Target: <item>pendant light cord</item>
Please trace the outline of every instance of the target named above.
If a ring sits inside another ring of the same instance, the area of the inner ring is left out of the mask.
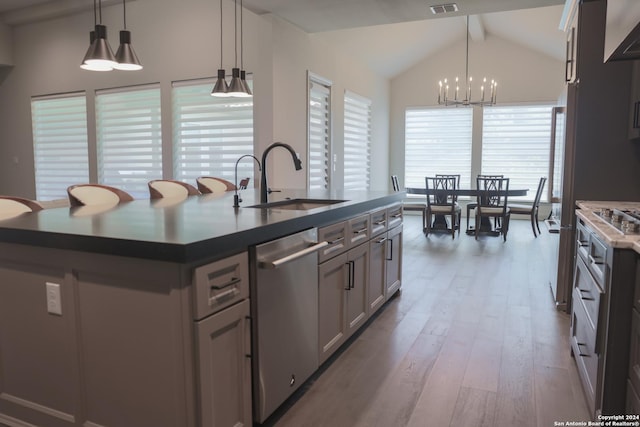
[[[241,52],[240,59],[241,69],[244,69],[243,64],[243,0],[240,0],[240,9],[241,7],[240,14],[240,47],[241,45],[240,52]]]
[[[126,22],[126,4],[125,0],[123,0],[123,15],[124,29],[125,31],[127,27]]]
[[[237,62],[238,64],[237,57],[237,0],[234,0],[234,44],[235,64],[236,69],[237,67]]]
[[[469,83],[469,75],[468,71],[469,67],[469,15],[467,15],[466,30],[467,30],[466,39],[466,74],[465,78],[466,82],[466,86],[468,89]]]
[[[102,17],[101,4],[101,0],[99,0],[98,5],[99,3],[99,17],[100,25],[102,25]]]
[[[221,57],[220,65],[220,69],[224,68],[223,67],[223,13],[222,0],[220,0],[220,59]]]
[[[97,26],[97,0],[95,0],[93,1],[94,17],[94,28],[96,24]]]

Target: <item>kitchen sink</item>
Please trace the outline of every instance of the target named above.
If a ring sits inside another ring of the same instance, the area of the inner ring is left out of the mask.
[[[249,206],[250,208],[271,209],[294,210],[308,210],[327,206],[338,203],[344,202],[347,200],[325,199],[310,199],[296,198],[273,202]]]

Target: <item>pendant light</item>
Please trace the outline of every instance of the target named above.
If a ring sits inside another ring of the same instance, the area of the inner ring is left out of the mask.
[[[248,84],[246,80],[246,73],[244,69],[243,62],[243,0],[240,0],[240,43],[241,41],[240,48],[240,59],[241,69],[240,73],[241,81],[243,88],[243,97],[251,97],[252,93]]]
[[[119,70],[134,71],[140,70],[143,68],[131,44],[131,33],[127,30],[126,21],[126,1],[123,0],[123,17],[124,29],[119,33],[120,37],[120,45],[115,56],[117,63],[114,68]]]
[[[234,46],[235,62],[235,66],[232,70],[232,77],[227,94],[232,97],[242,97],[247,95],[241,81],[240,74],[240,70],[237,65],[238,64],[237,57],[238,57],[237,52],[237,0],[234,0]]]
[[[81,67],[84,69],[94,71],[110,71],[117,64],[115,58],[107,40],[107,31],[106,26],[102,25],[101,4],[101,0],[98,0],[99,10],[100,24],[97,24],[96,13],[96,0],[94,0],[94,9],[95,37],[90,46],[85,56]]]
[[[220,0],[220,68],[218,69],[217,78],[216,82],[211,93],[211,96],[220,97],[228,97],[228,86],[226,80],[225,74],[225,70],[223,67],[223,15],[222,0]]]

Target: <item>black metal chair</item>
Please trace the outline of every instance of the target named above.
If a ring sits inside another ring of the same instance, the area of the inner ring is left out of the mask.
[[[481,226],[481,222],[483,218],[494,218],[496,225],[500,224],[499,232],[503,237],[505,242],[509,226],[510,212],[507,203],[509,186],[509,178],[477,178],[477,188],[478,190],[475,220],[475,238],[477,241]]]
[[[539,206],[544,186],[547,179],[546,177],[541,177],[539,183],[533,204],[532,205],[518,204],[509,204],[508,206],[511,214],[522,215],[526,215],[530,216],[530,219],[534,237],[541,233],[538,222],[538,216]],[[537,231],[538,234],[536,234],[536,227]]]
[[[455,235],[456,228],[460,233],[461,210],[457,202],[457,194],[452,190],[456,189],[455,177],[426,177],[425,181],[427,193],[427,209],[426,213],[427,219],[425,233],[427,236],[433,229],[443,229],[451,232],[453,239]],[[435,218],[434,224],[442,224],[442,228],[432,226],[432,216],[436,217]],[[446,223],[446,216],[450,216],[451,220],[450,228]],[[438,221],[439,217],[444,218],[444,221]]]
[[[418,211],[422,213],[423,231],[425,233],[427,225],[426,218],[427,204],[424,202],[416,202],[410,201],[412,202],[403,202],[403,211]],[[391,175],[391,180],[393,189],[395,192],[399,192],[400,188],[398,179],[397,175]]]

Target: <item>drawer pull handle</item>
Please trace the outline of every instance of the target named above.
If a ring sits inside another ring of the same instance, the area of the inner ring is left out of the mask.
[[[334,240],[328,241],[328,244],[331,245],[338,243],[344,240],[344,236],[342,237],[340,237]]]
[[[578,342],[577,344],[580,351],[579,356],[584,357],[591,357],[591,355],[587,353],[583,353],[581,349],[581,347],[586,347],[588,346],[584,343],[580,343]]]
[[[401,218],[402,217],[402,213],[397,213],[391,216],[396,219],[398,218]]]
[[[377,225],[381,226],[386,224],[386,220],[381,220],[373,223],[376,225]]]
[[[358,234],[366,233],[368,230],[369,229],[365,227],[365,228],[353,231],[353,234],[359,235]]]
[[[595,301],[595,300],[591,295],[590,291],[578,288],[578,290],[582,293],[581,298],[582,300],[591,301]]]
[[[577,243],[578,247],[584,247],[588,246],[588,242],[583,241],[579,240],[577,240]]]
[[[383,237],[375,241],[375,243],[379,244],[383,243],[388,239],[385,237]]]
[[[591,255],[589,255],[589,261],[593,264],[600,265],[604,264],[604,261],[601,259],[603,258],[596,258]]]
[[[214,289],[219,290],[235,285],[241,281],[241,279],[240,278],[232,277],[230,281],[225,284],[221,285],[211,285],[211,288]]]
[[[232,288],[234,289],[231,289],[216,295],[209,299],[209,305],[217,304],[218,303],[222,300],[234,297],[241,292],[236,288]]]

